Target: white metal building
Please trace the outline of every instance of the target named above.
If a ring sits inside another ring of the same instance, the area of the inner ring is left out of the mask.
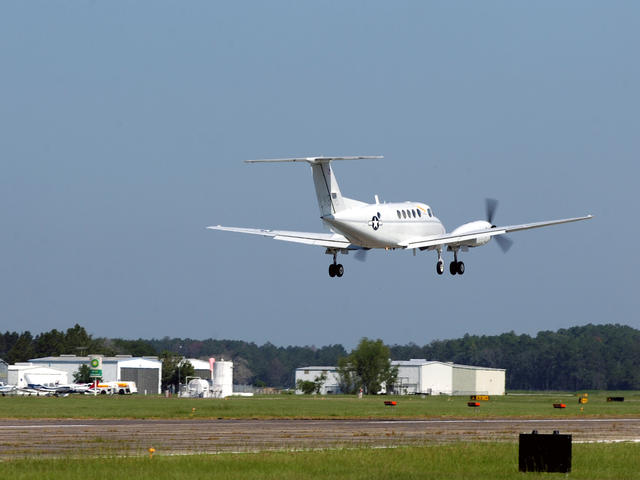
[[[456,395],[476,394],[481,395],[505,395],[506,374],[506,370],[453,364],[453,394]]]
[[[327,394],[334,394],[341,393],[339,385],[339,378],[336,367],[328,366],[310,366],[306,367],[297,368],[295,372],[295,382],[297,386],[298,380],[307,381],[311,381],[313,382],[325,372],[327,377],[320,390],[320,394],[324,395]],[[296,389],[296,394],[302,394],[301,390]]]
[[[46,386],[61,385],[69,384],[69,376],[67,372],[60,369],[56,369],[34,364],[29,362],[21,362],[8,366],[8,385],[14,385],[18,388],[26,388],[30,385],[42,385]]]
[[[161,393],[162,362],[156,357],[133,357],[129,355],[120,355],[113,357],[102,357],[102,363],[103,373],[102,380],[106,382],[115,381],[135,381],[139,394],[157,394]],[[67,372],[70,380],[74,379],[73,374],[77,372],[82,365],[89,365],[89,356],[62,355],[58,357],[45,357],[28,360],[33,364],[53,368]]]
[[[408,361],[392,361],[391,364],[398,367],[398,375],[394,390],[397,394],[462,395],[483,394],[490,395],[505,395],[505,370],[455,364],[436,361],[428,361],[424,359],[412,359]],[[320,390],[320,394],[340,393],[339,378],[336,367],[326,366],[310,366],[296,369],[295,380],[314,381],[323,373],[327,373],[327,378]],[[303,391],[295,390],[299,395]]]
[[[423,359],[412,359],[408,361],[391,361],[392,365],[398,367],[398,374],[396,383],[394,387],[394,391],[400,394],[451,394],[453,390],[453,381],[451,364],[434,361],[427,361]]]
[[[428,361],[424,359],[412,359],[408,361],[391,361],[392,365],[398,366],[398,376],[395,391],[401,394],[428,394],[467,395],[477,394],[496,395],[504,395],[506,378],[504,369],[498,369],[454,364],[435,361]]]

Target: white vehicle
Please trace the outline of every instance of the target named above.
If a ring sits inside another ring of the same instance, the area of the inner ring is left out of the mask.
[[[336,261],[338,253],[346,254],[356,250],[356,258],[369,249],[412,249],[415,255],[416,250],[435,250],[437,254],[436,272],[440,275],[444,273],[445,266],[442,254],[443,249],[453,252],[453,260],[449,266],[449,273],[463,275],[466,266],[459,259],[459,252],[484,245],[494,238],[504,253],[511,247],[512,241],[503,235],[507,233],[590,219],[593,215],[556,220],[505,226],[497,226],[492,223],[498,201],[487,198],[486,207],[486,219],[465,223],[448,233],[429,205],[419,202],[380,203],[376,194],[373,205],[342,196],[331,165],[331,161],[383,158],[379,156],[357,156],[352,157],[314,157],[265,160],[250,160],[246,163],[305,162],[311,166],[316,193],[322,221],[332,233],[319,233],[218,226],[209,226],[208,229],[260,235],[280,240],[324,247],[327,254],[333,255],[333,262],[329,267],[329,276],[334,277],[343,277],[344,267]]]
[[[138,392],[137,387],[135,382],[131,381],[120,381],[116,382],[109,382],[113,385],[114,393],[121,394],[133,394]]]
[[[89,394],[99,394],[106,395],[119,394],[121,395],[137,393],[137,388],[135,382],[129,381],[112,381],[110,382],[101,382],[87,389],[84,393]]]

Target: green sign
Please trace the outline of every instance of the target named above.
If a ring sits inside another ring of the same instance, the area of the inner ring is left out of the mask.
[[[102,377],[102,358],[98,356],[93,356],[91,357],[90,358],[90,377],[94,378]]]

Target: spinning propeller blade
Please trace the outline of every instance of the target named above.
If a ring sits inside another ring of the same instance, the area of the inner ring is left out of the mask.
[[[487,220],[490,224],[494,225],[493,222],[494,215],[498,205],[498,201],[496,199],[488,198],[486,200],[486,214]]]
[[[503,235],[499,235],[494,237],[493,237],[496,241],[498,245],[504,253],[507,253],[513,244],[513,240],[510,239],[510,238]]]
[[[491,198],[486,198],[486,213],[487,221],[493,226],[495,226],[493,221],[498,204],[498,200]],[[498,235],[493,237],[496,241],[498,245],[505,254],[512,246],[514,242],[510,238],[503,235]]]

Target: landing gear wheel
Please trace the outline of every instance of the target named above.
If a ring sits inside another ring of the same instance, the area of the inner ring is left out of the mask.
[[[336,265],[334,264],[330,264],[329,269],[329,276],[333,278],[334,277],[336,276]]]
[[[342,264],[337,264],[335,267],[335,272],[337,277],[342,277],[344,273],[344,269]]]
[[[452,275],[456,275],[457,273],[457,262],[454,261],[450,263],[450,268],[449,268],[451,276]]]
[[[465,271],[465,267],[464,263],[460,261],[461,262],[457,262],[457,272],[459,275],[463,275]]]
[[[444,272],[444,262],[440,261],[438,261],[436,266],[436,270],[438,275],[442,275]]]

